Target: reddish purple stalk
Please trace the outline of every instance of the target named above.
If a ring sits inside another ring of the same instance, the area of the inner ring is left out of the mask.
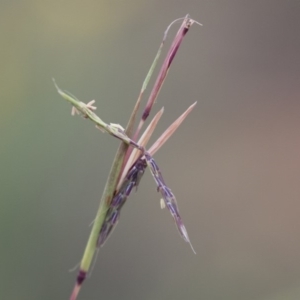
[[[157,78],[149,97],[145,108],[140,122],[137,130],[135,133],[133,140],[136,140],[143,125],[150,113],[154,103],[158,96],[159,92],[166,77],[169,69],[174,58],[184,37],[193,23],[194,21],[187,15],[184,20],[176,35],[170,48],[160,70]]]

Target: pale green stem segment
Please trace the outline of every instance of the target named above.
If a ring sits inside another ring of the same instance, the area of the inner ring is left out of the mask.
[[[120,125],[116,124],[108,124],[106,123],[100,118],[90,109],[88,105],[78,100],[74,97],[68,94],[59,88],[54,79],[53,80],[53,81],[58,92],[63,98],[72,104],[84,117],[88,118],[94,122],[97,126],[101,130],[105,131],[121,140],[125,143],[129,145],[131,145],[138,149],[142,151],[144,151],[145,150],[141,147],[126,135],[125,131]]]
[[[117,182],[122,165],[128,145],[123,143],[122,143],[116,155],[107,181],[100,201],[100,205],[87,243],[80,265],[80,270],[85,271],[87,274],[92,264],[97,247],[97,244],[100,231],[106,216],[107,211],[117,184]]]
[[[147,74],[142,86],[141,93],[143,93],[146,89],[151,77],[159,59],[164,44],[165,38],[164,38],[160,46],[152,64]]]

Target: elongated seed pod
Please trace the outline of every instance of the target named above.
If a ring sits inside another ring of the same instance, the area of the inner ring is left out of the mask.
[[[120,189],[117,193],[113,198],[111,202],[110,206],[106,214],[106,217],[101,229],[98,239],[98,244],[97,242],[98,247],[103,246],[117,224],[120,216],[120,212],[127,199],[131,192],[133,188],[138,186],[140,180],[144,173],[145,169],[147,165],[144,159],[139,159],[131,168],[128,173]]]

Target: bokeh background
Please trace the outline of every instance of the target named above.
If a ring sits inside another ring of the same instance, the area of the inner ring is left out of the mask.
[[[300,299],[300,84],[300,38],[300,1],[293,0],[236,1],[232,0],[138,1],[5,1],[0,2],[1,67],[0,152],[1,171],[0,246],[0,299],[68,299],[77,275],[67,271],[80,261],[111,163],[119,142],[95,129],[91,123],[83,119],[70,117],[70,107],[57,93],[50,78],[55,77],[60,86],[68,90],[84,101],[97,100],[98,114],[106,121],[125,125],[138,94],[144,77],[158,48],[164,31],[170,22],[189,13],[205,26],[193,26],[184,41],[172,66],[153,113],[164,106],[165,112],[156,132],[154,139],[196,99],[198,105],[177,132],[155,156],[168,184],[176,194],[182,216],[196,251],[196,256],[179,236],[168,212],[160,209],[154,182],[149,174],[145,174],[138,191],[130,199],[124,208],[119,225],[108,242],[101,250],[92,275],[84,284],[79,299],[135,299],[280,300]],[[177,29],[174,25],[169,35],[164,55]]]

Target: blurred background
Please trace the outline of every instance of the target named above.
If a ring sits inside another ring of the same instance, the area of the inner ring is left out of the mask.
[[[93,124],[81,118],[71,118],[69,106],[57,93],[50,78],[55,77],[60,87],[69,91],[83,101],[96,99],[98,114],[107,122],[119,123],[125,126],[143,81],[161,41],[164,31],[170,22],[189,13],[205,26],[193,26],[181,45],[152,114],[164,106],[165,112],[152,141],[195,100],[198,105],[176,133],[155,156],[167,183],[176,195],[181,213],[197,255],[181,239],[168,212],[159,208],[160,196],[150,175],[146,172],[138,191],[132,195],[123,210],[118,227],[100,252],[92,275],[83,286],[79,299],[159,299],[260,300],[299,299],[300,295],[300,84],[300,38],[300,2],[296,0],[235,1],[231,0],[139,1],[46,1],[0,1],[1,68],[0,151],[1,172],[0,245],[1,264],[0,273],[0,299],[68,299],[78,272],[68,273],[81,259],[107,176],[118,144],[117,140],[95,129]],[[171,29],[164,49],[163,58],[179,25]]]

